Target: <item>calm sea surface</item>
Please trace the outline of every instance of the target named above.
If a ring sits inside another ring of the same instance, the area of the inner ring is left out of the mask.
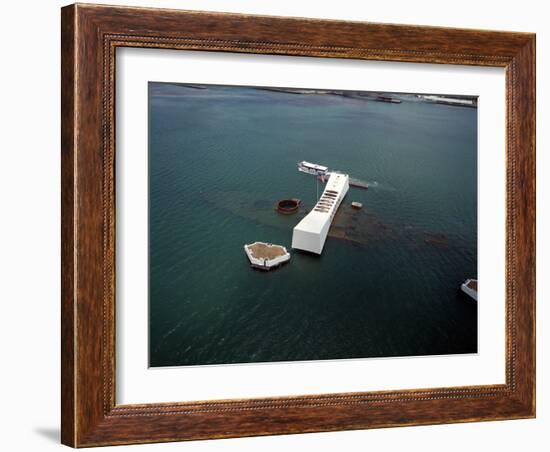
[[[149,242],[150,272],[150,310],[149,353],[151,366],[187,365],[473,353],[477,351],[477,304],[458,290],[464,279],[477,276],[477,109],[420,102],[414,96],[400,95],[401,105],[322,94],[295,94],[250,88],[211,86],[204,90],[173,84],[150,83]],[[293,252],[290,264],[269,273],[251,270],[242,246],[246,243],[265,241],[290,246],[293,227],[315,203],[319,187],[314,177],[297,172],[296,163],[302,160],[318,163],[372,184],[368,191],[350,187],[321,256]],[[297,215],[281,216],[273,208],[278,198],[301,198],[304,206]],[[363,202],[363,210],[351,212],[350,201]]]

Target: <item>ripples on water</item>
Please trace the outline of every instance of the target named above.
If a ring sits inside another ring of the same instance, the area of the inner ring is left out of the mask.
[[[477,276],[477,125],[476,110],[404,100],[398,105],[325,95],[300,95],[243,88],[217,87],[194,89],[168,84],[150,84],[150,365],[160,366],[468,353],[477,352],[477,305],[457,290],[463,279]],[[371,181],[369,190],[351,188],[335,221],[321,257],[295,251],[289,265],[268,274],[250,270],[242,245],[259,239],[290,246],[292,228],[316,201],[317,181],[295,170],[297,160],[317,162],[348,173],[360,180]],[[297,215],[279,216],[273,208],[278,198],[301,197],[304,206]],[[351,201],[361,201],[365,207],[358,212],[349,208]]]

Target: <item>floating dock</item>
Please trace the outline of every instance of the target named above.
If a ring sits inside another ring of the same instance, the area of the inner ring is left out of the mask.
[[[262,242],[255,242],[251,244],[244,245],[244,249],[252,267],[255,268],[266,271],[276,268],[289,261],[291,257],[286,248],[283,246]]]
[[[368,189],[370,185],[366,182],[350,177],[349,178],[348,182],[350,187],[355,187],[364,189]],[[317,176],[318,180],[319,180],[324,183],[329,179],[330,173],[326,173],[328,174]]]
[[[351,178],[349,178],[349,185],[355,187],[364,189],[368,189],[369,187],[368,183],[366,182],[361,181],[357,179]]]
[[[321,254],[326,240],[327,235],[333,219],[342,201],[349,189],[349,175],[332,172],[329,177],[324,191],[314,208],[293,228],[292,245],[293,248],[317,254]]]

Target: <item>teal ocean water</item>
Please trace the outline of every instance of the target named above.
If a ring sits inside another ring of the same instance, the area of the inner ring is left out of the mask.
[[[477,351],[477,304],[458,290],[465,278],[477,278],[477,109],[428,103],[410,95],[394,95],[403,102],[395,104],[328,94],[297,94],[242,87],[211,86],[195,87],[164,83],[149,83],[149,361],[151,366],[193,365],[473,353]],[[293,227],[316,202],[318,186],[314,177],[297,172],[296,163],[303,160],[319,163],[371,184],[368,190],[351,187],[334,223],[321,257],[293,251],[290,263],[275,271],[265,273],[251,269],[242,247],[246,242],[265,241],[290,246]],[[273,209],[277,199],[302,198],[303,207],[296,215],[282,216]],[[363,202],[363,210],[351,211],[350,201]]]

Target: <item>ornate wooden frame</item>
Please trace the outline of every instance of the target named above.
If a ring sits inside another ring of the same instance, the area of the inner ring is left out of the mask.
[[[73,4],[62,9],[62,395],[62,443],[75,447],[293,433],[535,417],[535,34],[365,23]],[[506,383],[502,385],[462,387],[201,402],[183,402],[123,406],[115,404],[115,222],[114,123],[115,51],[117,47],[141,47],[308,56],[505,67],[506,71],[507,138],[506,147]]]

